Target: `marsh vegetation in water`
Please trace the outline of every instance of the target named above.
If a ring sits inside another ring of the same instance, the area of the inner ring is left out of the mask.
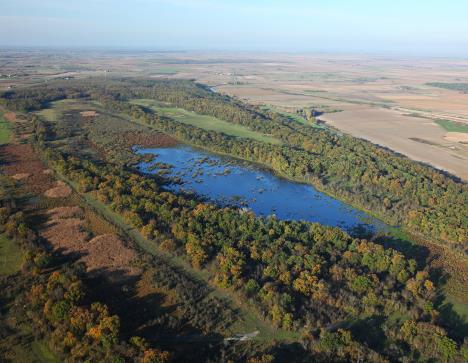
[[[375,232],[385,230],[386,226],[383,222],[360,211],[319,191],[312,186],[290,181],[277,176],[268,171],[246,162],[239,161],[231,158],[215,155],[186,146],[181,146],[170,148],[138,149],[136,153],[155,155],[152,161],[139,163],[140,170],[147,173],[163,173],[177,181],[166,186],[170,191],[192,193],[222,205],[234,205],[247,210],[252,210],[255,214],[264,216],[273,215],[280,219],[291,220],[302,220],[341,227],[351,232],[367,230]]]

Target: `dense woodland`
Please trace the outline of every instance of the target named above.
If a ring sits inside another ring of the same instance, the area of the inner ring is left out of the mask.
[[[115,153],[128,148],[121,140],[117,125],[109,124],[110,136],[105,143],[98,124],[81,131],[73,122],[51,124],[36,116],[31,116],[37,150],[55,171],[77,186],[79,192],[93,197],[118,214],[145,237],[169,253],[187,259],[194,268],[208,272],[211,282],[221,289],[232,291],[244,302],[253,306],[275,327],[303,334],[298,359],[324,361],[467,361],[468,343],[450,329],[435,307],[438,290],[427,269],[399,252],[364,239],[353,238],[339,229],[306,222],[282,221],[273,217],[262,218],[235,208],[221,208],[186,195],[167,192],[161,179],[141,175],[130,167],[135,160],[128,156],[122,164]],[[214,94],[202,87],[186,81],[112,81],[88,81],[61,83],[31,90],[16,90],[3,95],[3,103],[11,109],[31,111],[46,107],[50,101],[68,98],[81,98],[98,101],[108,110],[127,114],[180,140],[267,165],[284,175],[313,183],[323,189],[414,230],[435,235],[459,248],[465,247],[467,193],[466,186],[432,169],[410,161],[362,141],[301,125],[273,113],[265,113],[230,98]],[[44,324],[64,342],[70,328],[62,326],[73,309],[85,309],[92,322],[101,327],[105,338],[98,341],[99,347],[91,349],[104,357],[125,347],[134,355],[122,359],[143,359],[145,354],[152,354],[162,361],[171,357],[166,351],[149,348],[137,338],[124,342],[118,336],[118,318],[113,316],[100,304],[79,304],[83,297],[67,290],[81,279],[77,267],[42,275],[33,293],[21,295],[38,325]],[[179,123],[127,102],[134,98],[153,98],[200,113],[209,114],[281,138],[283,145],[272,145],[228,136]],[[251,361],[271,362],[276,356],[268,354]],[[46,306],[52,317],[33,315]],[[4,222],[7,227],[12,217],[14,210],[7,210]],[[62,295],[51,292],[48,287],[61,289]],[[29,232],[24,241],[36,241]],[[42,255],[37,250],[32,256]]]
[[[105,83],[98,81],[83,81],[52,85],[46,88],[34,88],[5,93],[2,102],[12,109],[33,110],[46,106],[48,102],[59,99],[84,97],[100,101],[108,110],[123,112],[162,131],[192,144],[266,165],[281,174],[296,180],[310,183],[322,190],[350,203],[373,213],[391,224],[403,225],[411,231],[444,241],[455,248],[465,250],[468,237],[468,187],[432,168],[415,162],[362,140],[303,125],[273,112],[259,110],[228,97],[211,92],[204,87],[188,81],[156,81],[127,80]],[[143,107],[128,103],[132,98],[150,98],[170,103],[178,107],[217,117],[230,122],[238,123],[260,132],[273,135],[283,141],[284,145],[274,145],[251,140],[232,137],[212,131],[207,131],[160,116]]]

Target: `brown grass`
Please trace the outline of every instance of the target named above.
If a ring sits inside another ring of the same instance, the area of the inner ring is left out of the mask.
[[[71,206],[69,207],[57,207],[47,211],[46,215],[47,214],[51,220],[65,219],[70,218],[78,217],[82,217],[82,210],[80,207],[76,206]]]
[[[7,112],[3,115],[4,117],[7,121],[12,123],[16,121],[16,114],[12,112]]]
[[[93,111],[84,111],[80,112],[80,115],[83,117],[96,117],[98,115],[97,112],[92,110]]]
[[[145,132],[137,131],[139,132],[131,131],[127,131],[121,135],[119,139],[125,146],[132,147],[136,145],[143,147],[166,147],[175,146],[178,142],[170,136],[157,132]]]
[[[84,216],[87,223],[87,227],[91,230],[94,235],[98,235],[107,234],[117,233],[117,228],[113,225],[94,212],[95,211],[88,209],[84,209]]]
[[[50,198],[64,198],[70,195],[72,191],[71,192],[71,188],[66,185],[62,182],[61,181],[57,181],[57,186],[48,190],[44,193],[44,195]]]
[[[28,189],[34,193],[41,194],[54,185],[54,179],[43,173],[44,165],[29,144],[10,144],[0,147],[0,157],[4,160],[3,171],[6,175],[14,176],[20,174],[29,174],[29,177],[24,179],[25,184]]]
[[[65,252],[77,252],[81,250],[88,237],[88,233],[84,229],[84,224],[82,219],[76,218],[67,218],[65,219],[52,219],[45,223],[44,228],[41,232],[41,236],[48,240],[48,241],[55,249],[59,249]]]
[[[110,272],[121,271],[128,276],[134,276],[141,273],[141,269],[132,266],[132,262],[136,261],[137,255],[135,251],[125,246],[122,240],[116,234],[106,234],[95,237],[85,244],[86,255],[82,257],[82,261],[86,264],[88,271],[103,270]]]
[[[20,173],[12,175],[12,178],[16,180],[21,180],[29,177],[31,175],[28,173]]]
[[[82,209],[73,205],[72,207],[60,207],[52,209],[45,213],[50,218],[44,225],[40,235],[48,241],[56,251],[58,250],[66,254],[75,253],[79,256],[79,260],[85,264],[88,272],[99,272],[118,279],[140,274],[141,270],[131,265],[138,256],[135,251],[125,246],[122,240],[115,234],[105,234],[95,237],[88,241],[89,234],[85,228],[85,221],[82,217]]]

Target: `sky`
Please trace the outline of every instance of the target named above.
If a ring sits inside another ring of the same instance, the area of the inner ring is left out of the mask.
[[[312,52],[355,52],[376,53],[387,52],[443,56],[468,56],[468,0],[232,0],[0,0],[0,46],[57,47],[92,47],[135,48],[157,50],[210,50]]]

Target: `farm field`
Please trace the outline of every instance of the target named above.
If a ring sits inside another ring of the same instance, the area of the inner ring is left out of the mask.
[[[453,132],[468,133],[468,125],[462,124],[447,120],[436,120],[435,122],[447,131],[449,132]]]
[[[404,115],[396,110],[380,109],[373,107],[357,105],[345,111],[321,115],[319,119],[336,128],[353,136],[363,138],[401,153],[415,160],[430,164],[441,170],[445,170],[468,181],[468,146],[460,141],[464,139],[453,139],[453,132],[447,132],[436,123],[429,119]],[[378,127],[375,125],[378,119]]]

